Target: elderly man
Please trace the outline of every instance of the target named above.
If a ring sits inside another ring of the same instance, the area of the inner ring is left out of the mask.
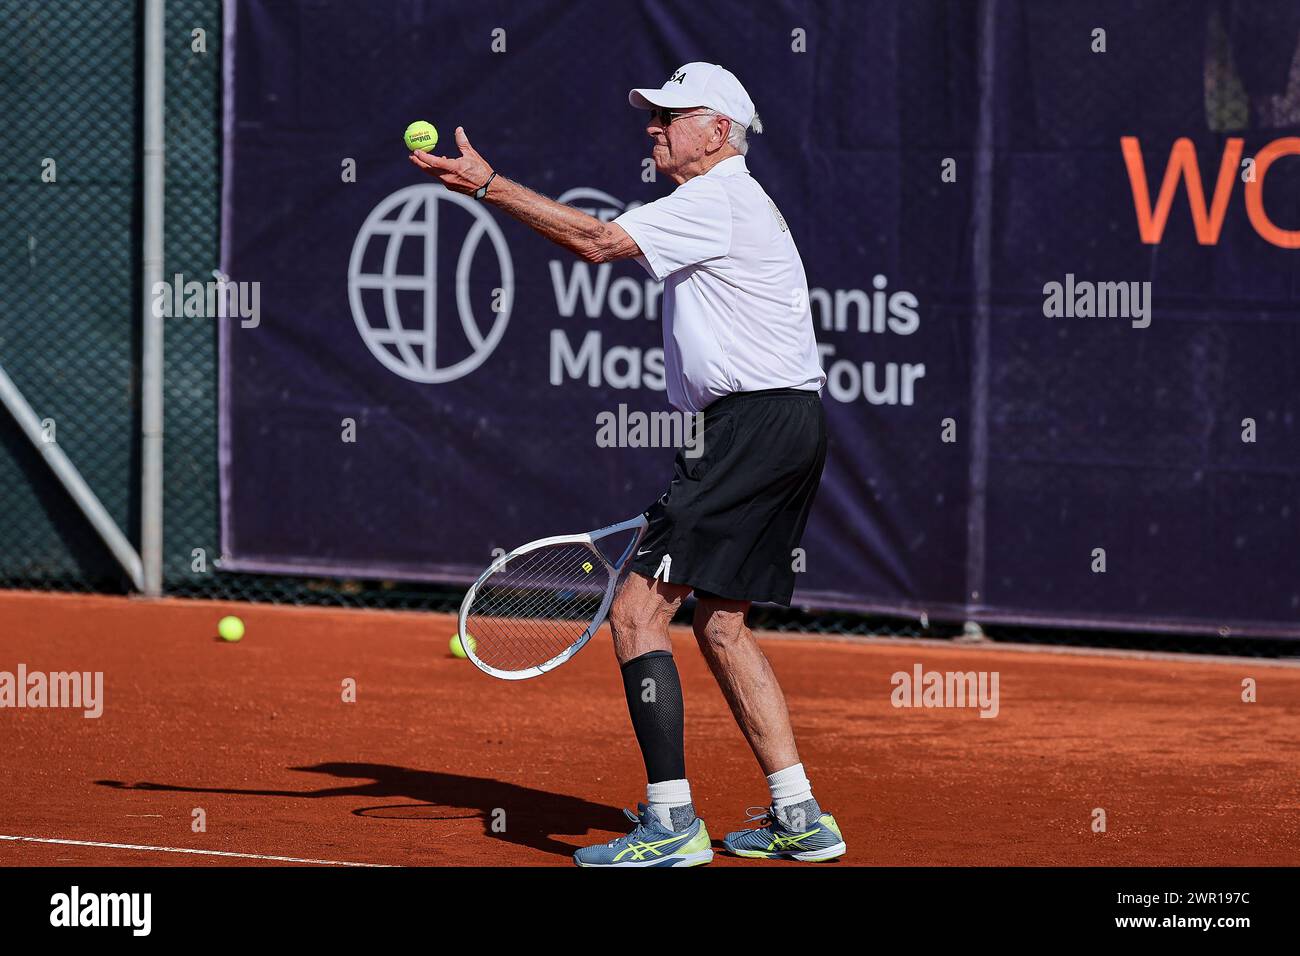
[[[695,812],[685,770],[682,693],[667,626],[686,596],[695,590],[694,636],[767,778],[771,793],[767,811],[747,821],[759,826],[727,835],[723,847],[740,856],[827,861],[847,849],[835,820],[819,806],[800,762],[784,697],[772,669],[745,622],[751,601],[790,603],[795,557],[824,465],[827,435],[819,391],[825,381],[814,338],[804,268],[783,216],[746,168],[747,129],[761,130],[751,99],[735,76],[716,64],[697,62],[680,67],[659,89],[633,89],[630,104],[648,112],[656,169],[677,184],[674,193],[605,222],[544,197],[496,173],[457,128],[457,160],[415,151],[411,161],[452,189],[495,206],[591,263],[634,258],[664,287],[662,315],[667,399],[682,413],[704,412],[703,454],[689,459],[679,451],[670,487],[648,511],[649,529],[611,608],[611,624],[632,722],[648,773],[647,797],[628,836],[577,851],[574,861],[583,866],[687,866],[708,863],[713,856],[709,834]]]

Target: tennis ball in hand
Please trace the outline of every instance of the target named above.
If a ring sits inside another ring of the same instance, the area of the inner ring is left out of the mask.
[[[455,633],[450,640],[450,650],[453,656],[463,659],[468,658],[465,650],[461,643],[459,635]],[[475,651],[477,647],[477,643],[473,636],[467,634],[468,644],[470,650]]]
[[[225,616],[218,622],[218,635],[227,642],[239,642],[245,634],[245,624],[238,616]]]
[[[435,127],[429,122],[421,120],[411,123],[407,128],[404,135],[404,142],[409,149],[414,150],[432,151],[436,147],[438,140],[438,133]]]

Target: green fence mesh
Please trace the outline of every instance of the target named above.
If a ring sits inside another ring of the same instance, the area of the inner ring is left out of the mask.
[[[136,87],[139,53],[136,11],[127,3],[49,3],[4,1],[0,38],[0,99],[3,103],[4,135],[0,139],[0,243],[0,362],[122,528],[136,527],[137,341],[133,319],[138,301],[138,252],[131,238],[138,218],[140,134]],[[126,579],[8,414],[0,422],[0,513],[4,581],[17,586],[120,590]]]

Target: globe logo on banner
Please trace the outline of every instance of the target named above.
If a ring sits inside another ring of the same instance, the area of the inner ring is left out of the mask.
[[[610,222],[622,212],[637,208],[642,204],[636,201],[624,204],[606,192],[590,187],[576,187],[567,191],[556,199],[562,204],[569,205],[598,219],[603,222]]]
[[[473,372],[490,356],[504,334],[510,317],[514,288],[513,266],[504,236],[486,209],[475,200],[437,185],[420,185],[400,189],[383,200],[368,214],[355,239],[348,270],[349,303],[356,326],[368,349],[386,368],[405,379],[422,383],[446,383]],[[468,225],[456,252],[453,288],[455,321],[443,316],[440,335],[439,301],[450,304],[446,289],[440,289],[439,236],[449,237],[455,225]],[[477,281],[472,275],[478,251],[486,234],[498,264],[495,275],[482,265]]]

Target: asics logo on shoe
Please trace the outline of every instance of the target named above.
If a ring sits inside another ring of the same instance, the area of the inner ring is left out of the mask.
[[[803,833],[786,836],[775,834],[772,843],[768,845],[768,850],[810,849],[802,845],[802,841],[823,832],[820,827]]]
[[[664,855],[670,845],[679,844],[688,840],[689,836],[675,836],[664,840],[648,842],[632,842],[615,856],[615,862],[622,860],[626,854],[631,854],[629,859],[639,861],[646,859],[651,856],[659,857]]]

